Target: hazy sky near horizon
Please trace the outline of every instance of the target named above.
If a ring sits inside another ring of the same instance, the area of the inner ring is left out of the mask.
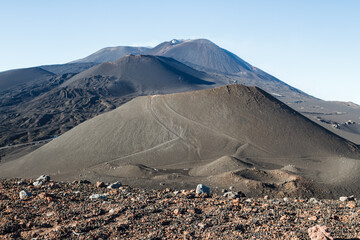
[[[360,1],[354,0],[314,0],[261,0],[245,1],[241,0],[215,1],[210,0],[184,1],[157,0],[151,1],[119,1],[65,0],[59,1],[37,0],[0,0],[0,71],[49,64],[65,63],[88,55],[104,47],[125,45],[138,46],[153,46],[173,38],[184,39],[207,38],[222,47],[236,54],[244,60],[289,84],[314,96],[327,100],[352,101],[360,105],[360,15]]]

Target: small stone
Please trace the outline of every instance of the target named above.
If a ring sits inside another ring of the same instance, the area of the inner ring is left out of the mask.
[[[231,191],[235,188],[232,186],[230,186],[229,189]]]
[[[202,184],[198,184],[196,189],[196,193],[201,193],[210,194],[210,188]]]
[[[158,185],[163,186],[166,184],[162,182]]]
[[[245,193],[244,193],[240,191],[238,191],[237,194],[240,198],[245,198],[246,197]]]
[[[175,196],[181,192],[177,190],[172,193],[175,195]]]
[[[351,208],[355,208],[356,206],[356,205],[355,201],[349,201],[346,205],[346,207]]]
[[[352,196],[348,196],[348,201],[355,201],[355,199],[354,195],[350,195]]]
[[[88,198],[93,199],[97,200],[95,199],[101,199],[106,200],[107,199],[107,195],[105,194],[93,194]]]
[[[348,197],[344,196],[340,197],[339,200],[343,202],[348,201]]]
[[[231,198],[231,199],[235,198],[239,198],[239,195],[237,193],[233,192],[227,192],[223,194],[224,197]]]
[[[207,225],[205,223],[201,222],[197,225],[202,229],[203,229],[207,227]]]
[[[307,219],[311,221],[316,221],[317,219],[317,217],[316,216],[312,216]]]
[[[177,215],[181,214],[181,210],[179,209],[175,209],[174,212],[175,215]]]
[[[33,195],[29,192],[25,190],[23,190],[19,192],[19,195],[20,199],[24,199],[32,196]]]
[[[46,182],[50,181],[50,176],[46,175],[42,175],[40,176],[35,180],[38,181]]]
[[[267,196],[266,194],[264,197],[264,200],[268,200],[269,198],[268,194]]]
[[[112,215],[117,211],[114,209],[110,209],[109,212],[110,215]]]
[[[102,188],[106,186],[104,182],[99,181],[97,182],[96,183],[96,187],[101,188]]]
[[[32,184],[37,187],[43,185],[43,181],[39,180],[36,181]]]
[[[90,184],[92,183],[88,180],[84,179],[85,180],[80,180],[79,183],[82,184]]]
[[[308,229],[308,233],[311,240],[333,240],[333,238],[328,231],[327,227],[325,226],[317,225]]]
[[[113,183],[108,186],[107,187],[107,188],[112,189],[117,189],[123,185],[119,182],[115,182]]]
[[[18,181],[17,184],[20,185],[26,185],[26,182],[22,180],[20,181]]]
[[[54,215],[56,213],[52,212],[49,212],[45,215],[48,217],[50,217]]]
[[[80,196],[81,191],[80,193],[80,191],[75,191],[73,192],[75,196]]]
[[[282,220],[286,220],[288,218],[286,217],[288,216],[284,215],[280,218],[281,222]]]
[[[285,197],[283,199],[284,202],[288,202],[289,200],[289,198]]]
[[[308,202],[311,203],[315,204],[319,202],[316,198],[310,198]]]

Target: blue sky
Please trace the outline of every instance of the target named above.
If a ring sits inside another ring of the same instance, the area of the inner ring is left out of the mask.
[[[281,80],[310,94],[326,100],[334,100],[351,101],[360,104],[360,78],[358,72],[360,68],[360,1],[355,0],[333,1],[290,0],[276,1],[269,0],[255,1],[214,1],[208,0],[184,1],[119,1],[64,0],[58,1],[0,0],[0,71],[46,64],[65,63],[88,55],[103,47],[125,45],[154,46],[158,43],[176,38],[184,39],[207,38],[220,46],[233,52],[251,64],[277,77]]]

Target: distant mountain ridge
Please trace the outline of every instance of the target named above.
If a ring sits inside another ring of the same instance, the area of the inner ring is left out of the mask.
[[[36,81],[40,82],[41,81],[46,81],[56,74],[54,74],[41,68],[37,67],[32,67],[34,68],[28,68],[11,70],[3,72],[0,72],[0,92],[25,84],[26,85],[30,84]]]
[[[291,86],[271,75],[253,66],[234,54],[206,39],[182,40],[173,39],[162,43],[153,48],[124,46],[104,48],[86,57],[66,64],[46,65],[33,68],[12,70],[0,73],[0,91],[7,90],[7,94],[0,95],[1,122],[0,129],[8,133],[0,132],[2,144],[6,143],[23,142],[27,139],[35,139],[39,136],[44,137],[48,134],[34,128],[45,128],[49,123],[52,129],[59,129],[57,117],[53,117],[51,122],[49,116],[57,116],[58,112],[76,111],[71,120],[64,116],[61,123],[62,132],[91,117],[114,108],[139,95],[156,94],[196,90],[235,83],[259,87],[326,128],[356,143],[360,143],[358,117],[360,113],[360,108],[355,108],[343,103],[331,102],[326,102],[311,96]],[[19,133],[9,136],[16,131],[10,125],[14,127],[20,126]],[[355,123],[350,126],[345,123],[350,120]],[[51,102],[66,104],[61,106]]]
[[[186,40],[177,42],[173,40],[168,42],[164,42],[160,44],[146,52],[146,54],[154,55],[158,55],[162,56],[171,57],[177,60],[193,67],[199,67],[205,70],[209,71],[214,71],[224,73],[237,73],[245,71],[251,71],[253,67],[248,63],[243,60],[234,54],[226,50],[221,48],[212,42],[206,39],[196,39],[194,40]]]
[[[90,63],[88,62],[95,63],[112,62],[126,55],[131,54],[135,55],[139,54],[143,54],[150,49],[146,47],[137,47],[123,46],[119,46],[117,47],[108,47],[101,49],[98,51],[84,58],[70,62],[71,63]]]

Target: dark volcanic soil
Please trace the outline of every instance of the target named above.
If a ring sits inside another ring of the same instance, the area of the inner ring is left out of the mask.
[[[62,238],[81,239],[309,239],[308,228],[318,225],[326,225],[334,239],[356,239],[360,237],[360,226],[359,221],[360,207],[356,199],[350,201],[305,199],[297,198],[286,199],[250,198],[244,197],[231,199],[216,194],[208,195],[194,194],[194,190],[176,191],[180,189],[148,190],[135,189],[128,186],[122,186],[118,189],[110,189],[103,187],[98,187],[86,181],[69,183],[54,182],[50,181],[39,187],[32,186],[33,180],[8,179],[0,181],[0,239],[58,239]],[[21,190],[28,190],[33,196],[21,200],[18,195]],[[106,199],[93,200],[88,197],[95,193],[106,194]]]

